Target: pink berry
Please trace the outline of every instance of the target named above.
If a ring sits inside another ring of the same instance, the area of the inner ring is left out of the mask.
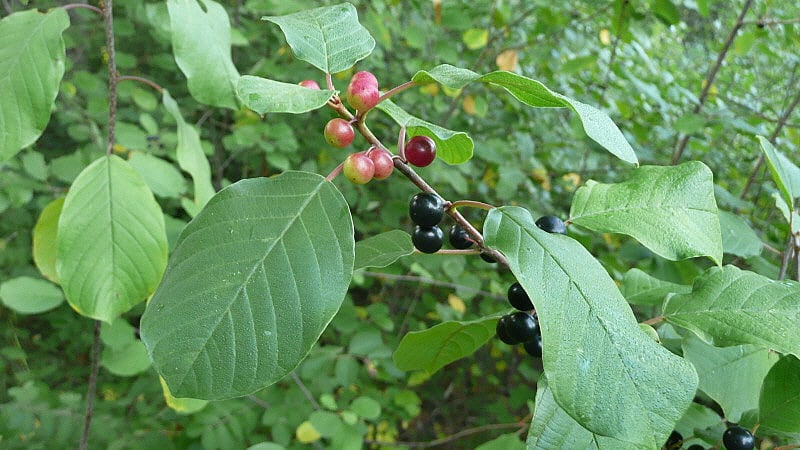
[[[374,165],[374,178],[380,180],[388,178],[391,174],[394,168],[394,163],[390,154],[385,150],[376,148],[369,153],[369,157],[372,161]]]
[[[405,156],[408,162],[419,167],[425,167],[432,163],[436,155],[436,144],[430,137],[422,135],[411,137],[405,147]]]
[[[366,184],[373,178],[375,169],[374,163],[372,161],[364,152],[359,152],[348,155],[343,164],[343,174],[352,182],[358,184]]]
[[[349,105],[359,111],[365,111],[370,109],[378,103],[380,95],[377,79],[372,73],[365,71],[359,71],[352,77],[345,94],[346,99]]]
[[[353,141],[355,134],[353,127],[347,120],[340,118],[334,118],[327,123],[324,129],[324,136],[327,142],[332,145],[339,148],[347,147]]]
[[[299,85],[306,88],[314,90],[320,90],[320,86],[317,82],[313,80],[308,79],[300,82]]]

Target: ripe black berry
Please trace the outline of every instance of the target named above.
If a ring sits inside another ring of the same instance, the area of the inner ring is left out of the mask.
[[[683,440],[683,436],[678,432],[673,430],[666,442],[665,447],[668,450],[674,450],[678,449],[682,446]]]
[[[449,233],[449,241],[452,247],[456,249],[466,249],[472,246],[474,242],[470,238],[467,232],[461,226],[456,224],[451,227]]]
[[[519,343],[527,342],[533,339],[540,333],[538,323],[532,315],[526,312],[519,311],[510,314],[507,322],[506,329],[509,337]]]
[[[687,450],[706,450],[700,445],[696,444],[689,446]]]
[[[501,317],[497,324],[496,329],[496,333],[499,339],[506,344],[510,345],[514,345],[519,342],[511,338],[508,334],[507,328],[510,316],[506,315]]]
[[[542,338],[540,333],[538,333],[534,339],[528,341],[523,344],[525,351],[530,355],[541,359],[542,353]]]
[[[442,230],[437,226],[428,227],[416,226],[412,235],[412,241],[415,247],[420,251],[424,253],[435,253],[442,247],[444,238]]]
[[[554,216],[543,216],[536,220],[535,224],[541,229],[549,233],[553,233],[562,234],[566,235],[566,226],[564,222],[560,219]]]
[[[528,295],[519,282],[514,282],[509,288],[507,294],[508,299],[512,306],[517,309],[523,311],[531,311],[534,307]]]
[[[486,253],[481,253],[480,256],[483,260],[489,263],[497,263],[497,262],[493,257]]]
[[[727,450],[752,450],[755,446],[755,438],[749,430],[740,426],[734,426],[727,428],[723,434],[723,442]]]
[[[436,195],[431,193],[417,193],[411,200],[409,204],[409,215],[413,222],[417,225],[425,227],[432,227],[436,225],[442,220],[444,213],[444,205],[442,199]]]

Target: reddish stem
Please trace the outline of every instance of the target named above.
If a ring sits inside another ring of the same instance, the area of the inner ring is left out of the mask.
[[[325,180],[329,182],[336,178],[342,171],[343,165],[343,163],[340,163],[337,167],[332,170],[326,177]]]
[[[88,4],[80,3],[72,3],[74,4],[69,4],[62,6],[63,9],[68,11],[74,9],[80,9],[82,8],[91,10],[99,14],[101,14],[104,12],[99,8]]]
[[[391,89],[383,94],[379,98],[378,103],[391,97],[399,93],[416,85],[416,83],[412,81],[408,81]]]
[[[117,82],[126,80],[135,81],[148,85],[155,89],[157,92],[162,93],[164,88],[152,81],[148,79],[142,77],[134,76],[121,76],[117,78]]]

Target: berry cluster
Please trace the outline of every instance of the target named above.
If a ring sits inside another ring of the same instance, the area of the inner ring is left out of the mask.
[[[525,351],[532,356],[541,357],[542,353],[542,337],[537,316],[530,298],[520,283],[516,282],[509,287],[507,294],[508,299],[512,306],[520,310],[501,317],[496,326],[496,334],[501,341],[509,345],[523,344]]]
[[[440,197],[432,193],[426,193],[422,192],[415,195],[411,200],[409,204],[409,215],[411,219],[416,225],[412,237],[412,241],[415,247],[420,251],[424,253],[434,253],[441,249],[443,242],[443,232],[438,225],[441,221],[444,215],[444,202]]]
[[[726,450],[753,450],[755,447],[755,438],[749,429],[739,426],[731,426],[724,431],[722,438],[723,444]],[[666,450],[676,450],[680,449],[683,443],[683,437],[678,431],[673,431],[666,442],[663,448]],[[702,446],[697,444],[693,444],[686,450],[703,450]]]

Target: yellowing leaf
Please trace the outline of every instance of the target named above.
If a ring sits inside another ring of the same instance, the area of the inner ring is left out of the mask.
[[[611,43],[611,38],[609,30],[604,28],[600,30],[599,37],[602,44],[606,45],[610,45]]]
[[[440,89],[439,84],[433,83],[422,86],[420,89],[421,92],[434,96],[438,94]]]
[[[496,63],[499,70],[510,71],[515,71],[518,65],[518,52],[513,49],[507,49],[500,53],[496,58]]]
[[[467,114],[472,115],[476,115],[476,109],[475,98],[471,95],[467,95],[462,102],[462,107]]]
[[[159,377],[166,403],[170,408],[179,413],[186,414],[191,414],[201,410],[208,404],[207,400],[194,399],[190,398],[176,398],[171,393],[163,378]]]
[[[571,184],[572,185],[568,187],[572,190],[576,189],[579,185],[581,181],[581,178],[579,174],[572,172],[566,174],[562,176],[562,179],[566,182]]]
[[[313,426],[310,421],[305,421],[298,426],[296,430],[296,434],[298,441],[305,444],[317,441],[321,438],[320,434]]]
[[[464,301],[457,296],[453,294],[449,294],[447,299],[449,304],[451,308],[460,313],[464,313],[466,309]]]
[[[465,31],[462,36],[463,41],[469,49],[474,50],[484,47],[488,41],[488,29],[479,29],[473,28]]]

